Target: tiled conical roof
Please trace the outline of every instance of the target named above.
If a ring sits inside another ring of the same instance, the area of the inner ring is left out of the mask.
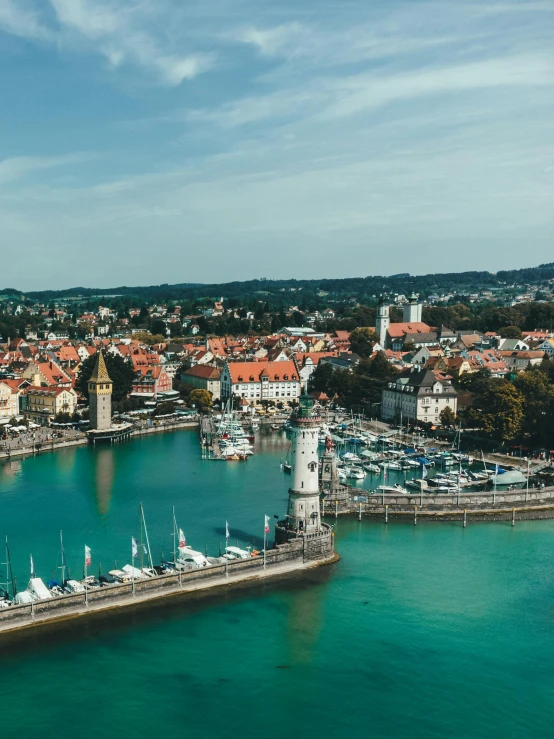
[[[92,374],[88,382],[102,383],[100,382],[109,383],[113,382],[109,377],[102,351],[98,351],[96,364]]]

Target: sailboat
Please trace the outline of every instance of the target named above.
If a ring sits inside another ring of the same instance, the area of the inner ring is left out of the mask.
[[[208,566],[215,563],[211,561],[201,552],[194,550],[186,544],[186,539],[181,529],[178,528],[174,508],[173,510],[173,531],[174,549],[173,553],[174,559],[172,563],[177,570],[194,569]],[[177,538],[179,543],[177,552]]]
[[[16,581],[13,575],[9,546],[8,541],[8,537],[6,536],[5,544],[6,560],[5,564],[6,568],[5,578],[6,577],[5,582],[0,582],[0,608],[7,607],[11,605],[17,593]],[[10,589],[11,591],[11,597],[10,594]]]

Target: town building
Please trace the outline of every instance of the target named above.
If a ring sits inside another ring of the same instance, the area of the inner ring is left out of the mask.
[[[226,362],[221,374],[221,397],[225,400],[233,395],[247,399],[251,405],[258,405],[263,401],[278,401],[287,402],[299,400],[301,392],[301,386],[298,368],[293,360],[274,362],[267,361],[253,362]]]
[[[418,367],[414,367],[403,372],[394,380],[389,382],[382,392],[382,419],[387,420],[392,420],[404,423],[419,421],[438,424],[440,420],[440,413],[448,406],[456,415],[457,407],[457,394],[452,385],[450,380],[427,369]]]
[[[19,391],[15,384],[15,380],[0,380],[0,425],[4,425],[19,414]]]
[[[75,412],[77,404],[77,394],[71,387],[55,387],[35,386],[31,385],[23,391],[23,397],[22,410],[30,420],[41,425],[49,425],[55,418],[58,414],[62,413],[71,415]]]
[[[181,376],[181,380],[184,384],[189,385],[193,388],[206,390],[210,392],[213,400],[219,400],[221,396],[221,370],[210,365],[198,364],[185,371]]]

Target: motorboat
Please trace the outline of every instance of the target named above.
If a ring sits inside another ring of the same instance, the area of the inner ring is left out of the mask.
[[[396,484],[391,486],[387,485],[382,485],[377,487],[375,491],[376,493],[395,494],[409,494],[408,490],[400,485]]]
[[[69,593],[76,593],[85,591],[85,585],[73,579],[69,579],[64,582],[64,586]]]
[[[67,590],[63,586],[58,580],[53,579],[46,582],[46,586],[50,592],[54,596],[58,596],[66,594]]]
[[[242,549],[236,546],[227,546],[223,555],[222,554],[223,558],[230,560],[241,559],[248,559],[253,555],[250,551]]]
[[[347,479],[361,480],[365,479],[367,473],[363,468],[355,466],[344,467],[344,471]]]
[[[25,605],[30,604],[36,601],[37,599],[29,590],[25,590],[17,593],[14,598],[13,605]]]
[[[123,566],[122,571],[125,573],[127,580],[132,579],[146,579],[148,576],[140,569],[128,564]]]
[[[176,569],[196,569],[208,566],[211,564],[203,553],[195,550],[188,546],[180,547],[175,561]]]
[[[417,468],[421,467],[420,466],[420,465],[416,460],[408,458],[407,458],[402,461],[402,467],[406,469]]]
[[[371,473],[378,474],[381,472],[380,468],[378,465],[371,463],[363,463],[363,467],[366,471]]]
[[[52,598],[53,594],[49,591],[47,587],[41,578],[35,577],[31,577],[27,586],[27,590],[32,596],[34,600],[43,600]]]
[[[122,583],[127,581],[130,577],[125,570],[114,569],[109,571],[109,576],[117,583]]]
[[[292,464],[286,461],[285,461],[282,466],[283,467],[283,471],[287,473],[291,473],[292,469]]]
[[[347,452],[342,455],[342,459],[346,462],[354,464],[358,464],[362,461],[358,455],[351,452]]]
[[[402,470],[402,466],[400,462],[397,462],[393,460],[389,460],[391,461],[384,461],[379,463],[379,466],[383,468],[383,469],[396,470]]]

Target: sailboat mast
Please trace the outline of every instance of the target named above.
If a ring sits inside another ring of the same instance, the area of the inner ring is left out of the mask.
[[[176,526],[176,522],[175,507],[174,505],[172,509],[173,517],[173,561],[175,564],[176,560],[176,537],[177,533]]]
[[[62,571],[62,586],[66,579],[66,571],[67,573],[67,580],[71,579],[69,567],[66,562],[65,551],[63,543],[63,539],[62,530],[60,530],[60,540],[61,558],[62,564],[60,568]]]
[[[17,590],[16,579],[14,578],[11,561],[11,557],[9,547],[8,538],[6,534],[6,547],[7,569],[7,573],[8,573],[12,588],[12,595],[14,599],[17,594]]]
[[[143,566],[143,542],[142,538],[143,528],[143,508],[141,502],[139,505],[139,531],[140,529],[139,538],[139,567],[142,572]]]
[[[149,567],[153,570],[153,563],[149,541],[149,539],[146,524],[142,504],[141,502],[141,506],[142,523],[144,527],[145,536],[147,548]]]

